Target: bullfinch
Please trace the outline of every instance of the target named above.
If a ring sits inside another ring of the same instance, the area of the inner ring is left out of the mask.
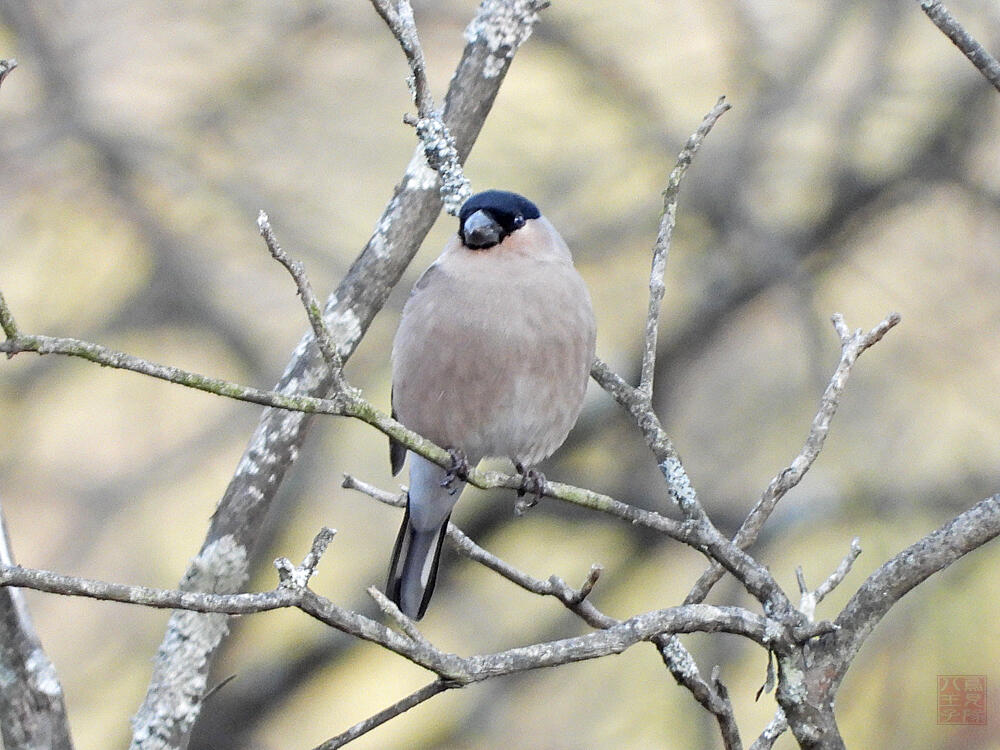
[[[511,192],[492,190],[472,195],[460,210],[458,231],[435,262],[417,280],[403,311],[392,349],[392,413],[402,424],[452,452],[454,466],[447,470],[414,453],[410,459],[408,499],[404,519],[395,544],[388,577],[387,594],[410,618],[421,619],[433,592],[443,538],[453,508],[464,488],[463,473],[486,457],[509,457],[526,480],[533,475],[539,493],[544,482],[532,467],[552,454],[564,441],[580,413],[595,351],[595,321],[590,297],[563,238],[530,200]],[[392,474],[401,470],[407,452],[404,446],[390,440]]]

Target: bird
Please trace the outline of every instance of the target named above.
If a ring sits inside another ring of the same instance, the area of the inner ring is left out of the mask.
[[[541,496],[545,478],[533,468],[562,445],[581,412],[595,350],[596,324],[590,295],[563,238],[532,201],[516,193],[489,189],[468,197],[458,213],[459,227],[434,263],[417,279],[403,310],[392,348],[392,417],[452,453],[452,466],[446,469],[411,451],[406,509],[391,558],[386,593],[406,616],[421,620],[434,590],[442,544],[453,507],[461,495],[468,469],[485,457],[509,458],[522,476],[522,493],[530,487]],[[390,459],[393,476],[399,473],[406,459],[407,448],[390,438]]]

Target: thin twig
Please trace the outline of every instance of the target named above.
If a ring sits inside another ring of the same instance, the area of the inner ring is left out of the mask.
[[[897,313],[892,313],[866,334],[859,328],[852,334],[845,335],[846,327],[840,314],[832,316],[833,324],[841,338],[842,348],[840,361],[821,399],[820,407],[814,418],[802,449],[789,466],[780,472],[772,479],[755,508],[737,534],[735,542],[744,548],[754,540],[776,504],[789,491],[799,484],[816,460],[821,452],[854,364],[861,354],[883,338],[885,334],[899,323],[901,319]]]
[[[93,343],[76,339],[24,334],[0,343],[0,351],[12,354],[32,352],[40,355],[55,354],[81,358],[105,367],[130,371],[228,398],[276,408],[311,413],[342,414],[343,410],[335,400],[263,390],[157,363]]]
[[[850,571],[854,563],[862,551],[859,538],[855,537],[851,542],[850,549],[836,569],[814,592],[815,600],[817,605],[842,582]]]
[[[335,750],[343,746],[421,703],[444,691],[458,686],[439,679],[428,684],[393,704],[318,746],[313,750]]]
[[[698,128],[689,138],[679,155],[669,178],[667,186],[663,193],[664,205],[656,241],[653,248],[651,269],[649,281],[649,297],[645,336],[645,346],[642,360],[639,390],[648,401],[652,399],[659,320],[665,289],[664,278],[672,234],[675,226],[679,190],[682,179],[705,138],[719,118],[731,108],[724,96],[719,98],[712,110],[706,114]]]
[[[759,736],[750,747],[749,750],[771,750],[779,736],[788,730],[788,724],[783,710],[779,707],[774,716]]]
[[[805,442],[799,453],[786,468],[782,469],[772,480],[733,538],[734,543],[743,550],[753,544],[779,501],[802,480],[821,452],[854,364],[863,352],[881,340],[885,334],[900,322],[900,316],[893,312],[867,333],[859,329],[853,332],[849,330],[840,314],[832,316],[833,325],[841,341],[841,355],[836,368],[820,400],[820,406],[813,420]],[[684,602],[691,603],[703,601],[711,589],[724,573],[721,566],[714,562],[701,576],[692,588]]]
[[[402,612],[396,604],[374,586],[369,586],[366,591],[382,612],[396,623],[406,636],[415,642],[425,647],[432,648],[431,644],[423,635],[414,621]]]
[[[273,562],[278,572],[280,584],[300,588],[305,588],[315,574],[319,561],[337,532],[333,529],[324,526],[315,536],[310,550],[305,556],[299,566],[295,566],[285,557],[280,557]]]
[[[260,210],[257,221],[258,229],[265,242],[272,257],[285,267],[295,282],[317,344],[324,358],[334,371],[334,377],[342,381],[343,364],[323,315],[323,308],[314,293],[302,263],[292,259],[277,241],[266,212]]]
[[[716,718],[725,749],[730,750],[740,750],[742,742],[731,702],[717,672],[717,668],[713,669],[713,679],[711,683],[703,678],[692,655],[676,636],[663,635],[653,640],[665,664],[677,682],[688,690],[699,704]]]
[[[398,41],[405,55],[411,71],[409,82],[413,99],[418,111],[418,117],[404,116],[404,122],[414,127],[422,144],[428,165],[437,172],[441,180],[440,191],[445,210],[451,215],[457,215],[461,206],[471,193],[470,182],[465,178],[458,150],[440,112],[435,105],[430,90],[423,51],[409,0],[371,0],[373,6]]]
[[[920,0],[921,7],[934,24],[951,40],[996,89],[1000,92],[1000,64],[958,21],[939,0]]]
[[[351,388],[328,399],[263,390],[153,362],[86,341],[37,335],[19,335],[16,339],[0,342],[0,352],[17,353],[57,354],[82,358],[109,368],[123,369],[228,398],[296,412],[347,416],[361,420],[403,444],[410,450],[442,466],[448,466],[451,458],[447,451],[408,429],[361,397]],[[690,543],[694,529],[656,512],[637,508],[598,492],[553,481],[546,481],[544,495],[612,515],[624,520],[660,531],[676,539]],[[502,488],[518,490],[523,481],[520,477],[496,472],[474,469],[469,472],[468,482],[482,489]]]
[[[643,392],[628,383],[599,358],[595,358],[591,371],[591,377],[631,415],[640,429],[666,480],[670,496],[690,520],[703,521],[707,519],[676,449],[664,430],[649,401]]]

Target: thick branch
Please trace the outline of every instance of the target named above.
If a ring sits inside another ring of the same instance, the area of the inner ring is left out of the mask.
[[[958,559],[1000,535],[1000,494],[983,500],[899,553],[873,573],[858,590],[835,621],[840,630],[826,637],[834,639],[839,668],[835,683],[839,683],[863,643],[878,623],[903,596],[932,575],[947,567]]]
[[[54,667],[43,649],[37,635],[22,591],[16,588],[4,588],[0,593],[0,678],[0,745],[6,750],[73,750],[61,685]],[[9,566],[14,564],[4,513],[0,504],[0,565]]]

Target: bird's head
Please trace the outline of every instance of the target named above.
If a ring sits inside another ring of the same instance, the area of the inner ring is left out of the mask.
[[[524,226],[527,221],[539,218],[541,214],[536,205],[521,195],[511,192],[495,190],[490,190],[473,195],[463,205],[459,214],[460,223],[458,234],[464,246],[474,250],[484,250],[500,244],[505,238]]]

